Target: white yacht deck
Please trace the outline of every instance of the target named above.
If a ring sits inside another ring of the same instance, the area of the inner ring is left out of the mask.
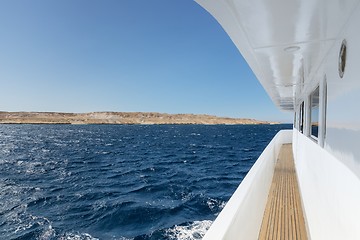
[[[259,236],[259,239],[275,239],[279,240],[282,239],[292,240],[307,239],[307,235],[299,190],[292,151],[292,144],[283,144],[280,150],[275,169],[263,219]]]

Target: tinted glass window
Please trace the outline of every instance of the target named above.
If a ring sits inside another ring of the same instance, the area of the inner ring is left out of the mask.
[[[300,110],[299,123],[300,132],[303,133],[304,127],[304,102],[302,102],[300,106]]]
[[[318,138],[319,119],[319,87],[315,89],[315,90],[311,95],[311,136]]]

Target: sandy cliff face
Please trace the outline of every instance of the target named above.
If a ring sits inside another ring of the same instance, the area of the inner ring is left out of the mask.
[[[103,112],[81,113],[69,113],[47,112],[0,112],[0,123],[6,123],[21,124],[25,123],[40,124],[274,124],[274,122],[260,121],[252,119],[247,119],[227,118],[208,115],[182,114],[170,114],[150,112]]]

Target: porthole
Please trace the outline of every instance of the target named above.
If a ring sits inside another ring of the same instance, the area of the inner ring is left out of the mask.
[[[342,42],[339,54],[339,63],[338,67],[340,79],[341,77],[342,79],[345,71],[346,64],[347,48],[347,43],[345,39]]]

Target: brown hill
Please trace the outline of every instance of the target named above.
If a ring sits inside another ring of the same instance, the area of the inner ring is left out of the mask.
[[[277,124],[274,122],[260,121],[252,119],[218,117],[209,115],[195,114],[172,114],[149,112],[102,112],[80,113],[70,113],[48,112],[0,112],[0,123],[15,124]]]

